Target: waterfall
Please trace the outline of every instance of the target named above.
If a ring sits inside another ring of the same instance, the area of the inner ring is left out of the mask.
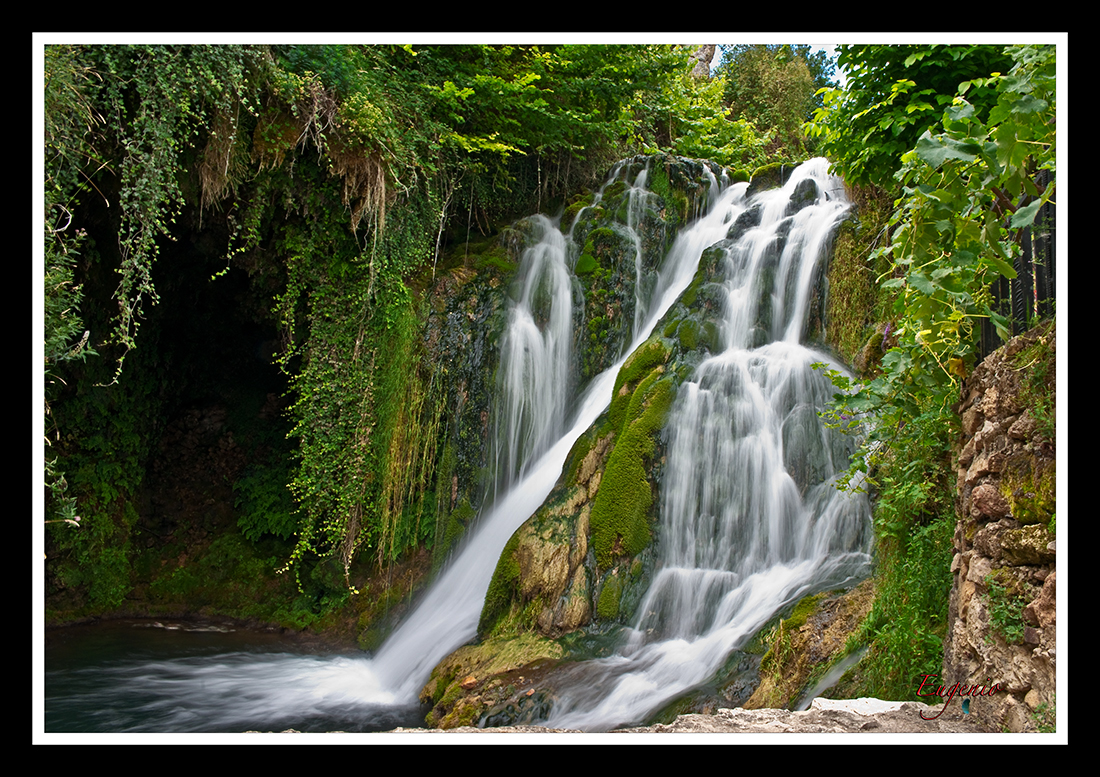
[[[658,570],[621,651],[611,658],[577,664],[553,711],[550,725],[599,730],[644,720],[664,703],[712,677],[727,657],[783,607],[809,592],[863,575],[869,560],[869,512],[865,499],[834,490],[831,479],[845,466],[850,449],[820,425],[816,413],[834,390],[810,365],[829,358],[800,344],[817,261],[847,206],[823,159],[798,167],[784,188],[748,197],[746,183],[723,187],[710,175],[709,210],[678,234],[657,272],[645,279],[639,250],[635,258],[636,298],[630,341],[618,361],[577,394],[570,374],[574,295],[567,240],[550,220],[536,216],[532,242],[524,252],[503,342],[489,462],[496,469],[493,501],[424,598],[373,657],[227,656],[154,663],[137,660],[120,667],[115,701],[120,709],[135,707],[125,689],[147,685],[158,698],[147,709],[167,719],[166,730],[235,730],[281,726],[301,715],[386,721],[393,711],[413,707],[433,668],[448,654],[473,638],[491,576],[507,540],[542,504],[559,477],[571,446],[608,407],[618,370],[690,284],[706,248],[725,245],[725,315],[721,331],[723,350],[702,363],[679,390],[666,431],[667,464],[661,490]],[[637,237],[637,206],[648,197],[645,170],[629,183],[631,207],[625,227]],[[731,228],[759,209],[759,223],[734,242],[725,239]],[[789,202],[810,196],[810,205],[793,210]],[[133,730],[150,730],[145,718]]]
[[[573,404],[575,411],[554,443],[549,441],[560,410],[543,413],[542,409],[504,410],[499,417],[533,430],[530,419],[537,415],[545,427],[529,434],[508,429],[502,440],[541,439],[547,448],[535,461],[525,463],[510,454],[502,454],[507,461],[514,461],[518,475],[481,518],[477,529],[414,612],[407,618],[373,658],[365,685],[374,700],[413,701],[435,665],[450,652],[474,637],[484,598],[499,556],[511,535],[539,508],[556,483],[571,447],[609,405],[616,376],[630,354],[649,337],[655,325],[693,279],[702,251],[723,237],[733,217],[743,209],[745,184],[725,190],[707,215],[680,232],[664,260],[645,306],[649,313],[635,329],[631,344],[616,363],[596,377]],[[527,375],[541,375],[558,383],[536,387],[555,401],[569,395],[568,376],[549,364],[560,356],[560,351],[548,345],[561,339],[553,312],[543,316],[543,327],[532,327],[527,313],[528,288],[554,289],[560,300],[540,303],[544,311],[562,310],[572,305],[570,286],[561,279],[558,258],[560,233],[544,220],[541,241],[524,253],[522,291],[511,313],[505,341],[512,344],[525,343],[523,348],[508,345],[502,353],[502,368],[507,389],[522,392],[532,385]],[[529,406],[530,398],[503,397],[504,408]],[[505,365],[504,360],[516,360],[525,366]],[[538,280],[544,272],[551,281]],[[539,446],[529,448],[537,455]]]
[[[550,220],[540,215],[530,220],[536,230],[537,241],[522,253],[517,284],[518,294],[509,310],[507,325],[502,343],[491,457],[494,482],[491,494],[495,499],[506,493],[517,477],[523,475],[525,466],[538,460],[562,434],[570,394],[573,314],[572,278],[568,269],[565,238]]]
[[[814,591],[843,584],[865,573],[870,561],[870,512],[865,497],[836,490],[833,480],[847,465],[851,442],[825,428],[816,414],[834,392],[831,383],[810,365],[831,360],[800,343],[815,272],[828,240],[847,210],[836,181],[828,177],[826,160],[814,160],[799,167],[783,188],[755,195],[747,205],[760,211],[760,223],[725,248],[724,350],[701,363],[680,388],[667,425],[667,468],[661,487],[659,567],[621,650],[613,657],[579,664],[561,693],[547,725],[600,731],[643,721],[664,704],[712,677],[728,657],[784,606]],[[796,191],[803,198],[812,186],[813,203],[789,213]]]

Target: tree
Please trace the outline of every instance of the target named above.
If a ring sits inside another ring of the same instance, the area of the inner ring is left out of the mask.
[[[831,87],[818,91],[822,102],[807,127],[807,133],[819,142],[819,151],[829,158],[848,183],[872,183],[890,190],[894,173],[900,168],[901,155],[912,149],[923,132],[936,130],[946,107],[951,103],[961,83],[1007,71],[1013,62],[1000,45],[839,45],[838,65],[847,73],[846,89]],[[991,85],[984,82],[970,90],[967,98],[980,118],[985,115],[997,97]]]
[[[836,86],[832,80],[834,68],[825,51],[812,52],[808,45],[755,45],[722,46],[722,59],[717,72],[726,80],[724,99],[730,110],[730,118],[751,121],[763,132],[771,132],[773,150],[784,149],[789,155],[800,155],[805,146],[801,125],[810,118],[821,99],[817,96],[821,89]]]

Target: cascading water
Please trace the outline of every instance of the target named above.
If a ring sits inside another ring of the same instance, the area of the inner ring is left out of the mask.
[[[648,338],[654,326],[691,282],[703,250],[723,236],[746,188],[742,185],[723,194],[707,216],[679,234],[660,269],[648,306],[650,313],[635,331],[631,344],[616,363],[593,379],[575,404],[576,409],[563,433],[535,462],[518,462],[518,477],[481,518],[477,530],[418,607],[382,647],[362,676],[371,700],[413,701],[434,667],[444,656],[476,635],[477,622],[495,565],[508,539],[542,504],[560,475],[570,448],[610,404],[615,378],[629,355]],[[537,389],[569,397],[569,375],[550,365],[562,352],[548,343],[559,343],[564,330],[554,329],[561,321],[552,313],[544,317],[544,326],[531,325],[528,288],[552,287],[561,299],[543,305],[543,310],[560,311],[572,305],[571,286],[563,281],[558,263],[561,234],[544,220],[542,240],[524,253],[523,290],[509,316],[510,324],[500,370],[507,376],[501,387],[506,391],[526,392],[530,385],[527,375],[541,375],[561,382]],[[529,398],[505,397],[501,399],[505,427],[513,418],[525,426],[536,415],[546,427],[526,437],[548,440],[557,417],[553,414],[508,410],[529,403]],[[498,440],[520,441],[525,435],[509,429]],[[543,271],[553,278],[548,285],[538,279]],[[515,360],[526,366],[505,365],[504,359]],[[535,354],[545,363],[533,364]],[[511,461],[511,454],[500,454]]]
[[[588,690],[568,692],[555,709],[553,723],[597,730],[642,719],[663,702],[711,676],[723,660],[781,607],[811,589],[842,582],[867,564],[867,505],[833,490],[830,480],[848,452],[818,426],[815,411],[833,390],[808,364],[828,359],[799,345],[813,268],[822,244],[843,213],[844,204],[818,190],[818,203],[786,217],[787,202],[798,180],[828,181],[822,161],[800,168],[785,188],[746,199],[746,183],[721,190],[711,177],[711,210],[678,235],[655,279],[643,280],[642,262],[636,262],[636,303],[631,340],[617,363],[596,377],[574,402],[569,370],[573,295],[563,236],[547,219],[535,218],[541,236],[523,255],[521,275],[502,348],[501,391],[493,453],[497,498],[481,517],[475,531],[415,610],[372,658],[237,654],[162,662],[124,661],[110,671],[121,677],[111,701],[95,696],[94,706],[140,712],[103,730],[147,731],[154,716],[161,731],[225,731],[282,726],[300,719],[395,722],[393,710],[412,708],[434,665],[473,636],[493,570],[509,537],[540,506],[556,482],[571,446],[609,405],[617,371],[691,282],[704,249],[724,239],[732,223],[750,207],[763,206],[761,225],[728,251],[726,350],[704,363],[680,391],[670,423],[667,472],[662,490],[661,564],[629,642],[616,658],[581,665]],[[643,202],[645,172],[630,184],[632,200]],[[764,267],[777,283],[765,292],[757,288]],[[784,251],[775,257],[776,234],[790,228]],[[138,702],[131,694],[145,687],[154,700]],[[57,675],[54,687],[67,689],[70,675]]]
[[[672,699],[711,677],[729,656],[782,607],[815,590],[840,585],[864,573],[870,561],[869,507],[862,496],[836,490],[833,481],[850,456],[849,441],[825,429],[816,413],[834,392],[830,382],[811,367],[814,362],[830,362],[827,356],[800,345],[813,278],[823,248],[848,206],[832,191],[825,159],[801,165],[782,189],[758,194],[750,204],[761,209],[760,223],[726,249],[724,351],[701,363],[679,392],[668,423],[667,468],[662,487],[659,568],[619,655],[578,666],[575,681],[561,689],[548,725],[598,731],[641,721]],[[795,191],[804,196],[809,180],[814,188],[814,203],[788,214]]]
[[[572,278],[568,269],[565,238],[550,220],[541,215],[529,219],[538,232],[538,241],[523,252],[517,284],[518,296],[510,308],[506,331],[501,348],[498,394],[494,424],[492,461],[494,482],[492,497],[496,498],[507,492],[517,476],[522,476],[524,466],[537,461],[562,434],[570,397],[573,311]]]
[[[96,675],[120,679],[94,696],[93,706],[112,709],[107,730],[226,731],[280,726],[308,719],[323,727],[326,721],[377,720],[379,726],[409,724],[398,711],[415,709],[418,693],[438,661],[473,637],[493,569],[508,538],[541,505],[558,478],[572,445],[608,406],[618,369],[690,282],[703,249],[723,236],[730,215],[712,214],[678,236],[643,307],[648,313],[634,328],[631,341],[618,362],[593,379],[583,393],[570,404],[572,378],[569,373],[573,293],[562,234],[544,217],[534,218],[541,236],[525,253],[501,357],[501,392],[492,462],[506,474],[495,476],[496,499],[480,518],[476,529],[418,606],[372,658],[302,656],[279,653],[242,653],[156,662],[124,659]],[[53,676],[57,706],[69,703],[70,672]],[[644,192],[645,175],[635,180],[631,191]],[[725,209],[734,194],[732,189],[723,196]]]

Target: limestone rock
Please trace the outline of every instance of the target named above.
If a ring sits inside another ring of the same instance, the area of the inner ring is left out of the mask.
[[[1045,525],[1037,524],[1005,532],[1002,541],[1002,552],[1006,561],[1013,565],[1036,565],[1049,563],[1055,561],[1055,554],[1047,548],[1051,538],[1049,531]]]
[[[974,488],[970,498],[970,516],[975,517],[982,516],[987,520],[998,520],[1009,515],[1009,507],[1007,502],[997,489],[991,484],[984,483]]]

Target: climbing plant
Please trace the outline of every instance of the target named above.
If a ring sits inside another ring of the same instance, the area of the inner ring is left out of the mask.
[[[1014,46],[1003,50],[1012,63],[1007,72],[972,77],[959,83],[949,100],[933,100],[944,107],[936,128],[924,130],[899,160],[896,180],[901,189],[890,224],[890,240],[871,255],[889,268],[879,280],[880,290],[894,297],[889,330],[896,343],[882,358],[880,374],[861,381],[833,375],[841,390],[829,412],[838,427],[869,429],[863,451],[852,466],[850,484],[876,489],[875,526],[880,545],[880,598],[863,634],[873,642],[869,674],[878,674],[883,685],[864,690],[875,694],[883,686],[899,694],[914,673],[936,664],[946,602],[945,591],[950,556],[946,550],[954,509],[943,497],[955,488],[948,452],[958,422],[952,408],[958,400],[961,382],[974,364],[979,322],[991,318],[1007,339],[1006,321],[993,311],[988,286],[996,277],[1015,275],[1011,261],[1020,252],[1019,231],[1031,225],[1041,204],[1054,201],[1056,144],[1055,53],[1053,46]],[[849,140],[849,164],[864,165],[857,136]],[[1040,190],[1033,181],[1039,169],[1051,172],[1051,183]],[[974,93],[995,98],[982,109],[968,98]]]
[[[1039,168],[1054,172],[1055,146],[1054,48],[1047,46],[1022,46],[1008,49],[1015,63],[1009,73],[963,82],[943,117],[943,132],[925,132],[903,157],[898,177],[903,192],[891,221],[891,241],[875,254],[888,260],[891,268],[879,283],[897,294],[893,312],[898,342],[882,359],[882,375],[861,384],[843,386],[852,392],[839,398],[840,413],[850,420],[870,411],[878,418],[869,445],[905,446],[909,419],[945,408],[956,400],[959,382],[974,361],[977,323],[990,317],[1004,333],[1007,322],[991,309],[988,285],[997,276],[1015,277],[1011,261],[1020,251],[1018,233],[1033,222],[1039,207],[1053,198],[1055,180],[1040,192],[1032,179]],[[966,96],[974,85],[996,89],[997,100],[984,122]]]

